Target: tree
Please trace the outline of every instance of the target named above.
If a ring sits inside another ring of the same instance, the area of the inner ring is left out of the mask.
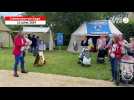
[[[85,21],[97,20],[104,19],[108,16],[111,16],[112,14],[112,12],[25,12],[25,15],[29,15],[40,16],[40,15],[48,17],[47,18],[47,25],[50,26],[50,24],[54,24],[53,23],[57,25],[54,27],[53,28],[54,33],[58,32],[62,32],[64,33],[65,41],[66,41],[65,45],[68,45],[70,38],[72,32],[77,29],[80,25],[81,24]]]

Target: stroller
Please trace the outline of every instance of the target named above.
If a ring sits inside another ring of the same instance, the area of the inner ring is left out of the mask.
[[[83,51],[80,53],[78,64],[81,64],[82,66],[87,65],[91,65],[91,58],[89,50],[87,47],[85,47],[81,50]]]
[[[124,56],[123,56],[120,62],[119,67],[117,67],[117,78],[116,83],[118,86],[120,82],[122,82],[127,83],[125,84],[132,83],[134,80],[134,58],[131,56],[126,55]]]
[[[134,54],[133,56],[134,52],[134,51],[130,53],[132,53],[132,55],[129,54],[130,52],[128,48],[126,46],[124,50],[124,52],[125,50],[124,55],[121,59],[118,67],[117,68],[117,78],[116,83],[118,86],[120,82],[123,82],[129,84],[127,83],[132,83],[134,80]]]

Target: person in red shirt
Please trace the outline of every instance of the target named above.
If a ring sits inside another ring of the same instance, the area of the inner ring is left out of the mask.
[[[117,69],[119,65],[120,60],[122,56],[122,47],[120,43],[119,37],[117,36],[113,36],[113,38],[111,46],[109,46],[109,55],[111,64],[112,72],[112,81],[118,80],[117,79]]]
[[[19,75],[17,73],[17,68],[19,63],[21,63],[21,72],[23,73],[27,73],[27,71],[25,71],[24,66],[24,53],[23,55],[24,51],[24,46],[26,46],[26,41],[23,36],[23,33],[19,32],[15,37],[13,42],[14,44],[13,50],[13,54],[15,58],[15,62],[13,70],[14,70],[14,75],[15,77],[19,77]]]

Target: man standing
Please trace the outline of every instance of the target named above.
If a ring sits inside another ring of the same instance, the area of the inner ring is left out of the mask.
[[[23,36],[23,32],[22,34],[21,32],[17,34],[14,39],[14,44],[13,53],[15,57],[15,62],[14,67],[13,71],[14,69],[14,75],[15,77],[19,77],[19,75],[17,73],[17,68],[20,61],[21,64],[21,72],[23,73],[27,73],[27,71],[25,71],[24,64],[24,53],[23,55],[24,51],[23,53],[24,47],[25,45],[26,47],[26,41]]]
[[[32,38],[30,34],[28,34],[28,38],[31,42],[32,40]],[[30,44],[29,49],[29,50],[27,51],[32,52],[32,48]]]
[[[39,44],[40,44],[40,40],[39,36],[37,36],[37,40],[36,49],[36,54],[38,52]]]
[[[35,57],[36,54],[36,50],[37,44],[37,40],[35,36],[36,35],[33,35],[31,41],[32,39],[32,46],[31,44],[32,50],[32,52]]]

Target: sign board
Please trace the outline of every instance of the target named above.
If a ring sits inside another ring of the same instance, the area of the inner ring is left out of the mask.
[[[87,31],[88,33],[92,33],[93,35],[93,33],[97,34],[108,33],[106,34],[111,33],[110,29],[109,28],[108,21],[95,21],[93,22],[87,23]]]
[[[46,17],[44,16],[5,16],[4,18],[6,26],[7,25],[45,25],[46,23]]]
[[[46,33],[50,31],[50,28],[48,27],[23,27],[23,32],[41,32]]]
[[[57,37],[56,40],[57,38],[57,45],[59,46],[63,45],[63,39],[64,41],[63,37],[63,33],[56,33]]]

